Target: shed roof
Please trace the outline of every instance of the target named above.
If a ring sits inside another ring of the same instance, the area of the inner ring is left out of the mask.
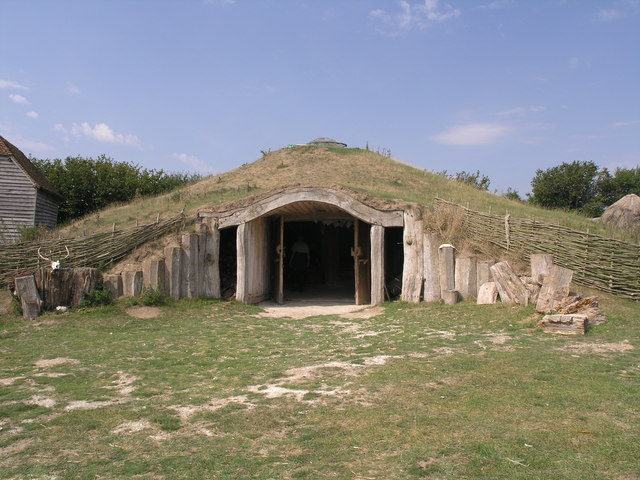
[[[0,135],[0,155],[13,157],[15,160],[31,179],[37,187],[62,200],[62,196],[40,171],[23,153],[23,152]]]

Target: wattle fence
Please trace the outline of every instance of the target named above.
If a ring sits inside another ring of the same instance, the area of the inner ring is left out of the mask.
[[[475,237],[506,250],[514,252],[529,260],[531,254],[540,253],[553,254],[555,263],[563,267],[572,269],[574,273],[573,279],[575,283],[605,291],[619,297],[640,300],[640,245],[613,239],[535,220],[516,218],[475,211],[436,197],[435,208],[441,212],[462,215],[463,221],[462,228]]]
[[[0,245],[0,285],[4,286],[12,282],[14,277],[33,273],[39,267],[44,266],[45,262],[37,256],[39,247],[43,255],[48,257],[52,254],[53,260],[66,256],[66,247],[71,254],[62,262],[62,267],[106,267],[120,260],[137,247],[147,242],[161,237],[173,230],[181,228],[185,222],[185,215],[181,214],[153,223],[119,231],[100,233],[83,237],[20,243]]]

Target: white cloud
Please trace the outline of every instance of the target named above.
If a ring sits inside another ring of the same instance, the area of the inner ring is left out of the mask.
[[[623,15],[621,11],[613,9],[608,9],[610,10],[600,10],[597,14],[597,16],[598,20],[605,21],[610,21],[619,18],[621,18]]]
[[[615,127],[615,128],[631,126],[635,125],[640,123],[640,120],[635,120],[637,121],[625,121],[615,122],[610,124],[610,127]]]
[[[27,117],[35,119],[39,118],[39,114],[37,112],[33,111],[30,111],[26,113],[26,115]]]
[[[213,169],[196,156],[183,153],[175,153],[171,155],[173,159],[174,158],[179,160],[186,165],[192,169],[200,173],[205,174],[209,174],[213,173]]]
[[[8,96],[14,103],[28,105],[29,101],[23,96],[18,94],[11,94]]]
[[[0,79],[0,88],[6,88],[24,90],[28,90],[28,87],[22,85],[15,82],[6,80]]]
[[[495,143],[511,131],[511,127],[501,124],[479,123],[474,124],[460,125],[452,127],[444,132],[429,137],[429,139],[445,145],[462,146],[487,146]]]
[[[511,0],[496,0],[487,4],[478,6],[478,8],[483,9],[498,9],[503,7],[510,3]]]
[[[504,116],[523,116],[528,113],[538,113],[547,109],[543,106],[531,106],[529,107],[518,107],[511,109],[503,111],[497,113],[497,115]]]
[[[74,95],[76,95],[80,94],[80,89],[76,86],[72,84],[69,84],[67,88],[68,92]]]
[[[399,11],[395,13],[390,13],[382,9],[371,10],[369,15],[382,23],[381,33],[392,36],[408,31],[414,28],[424,29],[431,24],[443,22],[461,15],[461,11],[446,3],[440,5],[439,0],[426,0],[422,3],[412,4],[405,0],[398,0]]]
[[[71,132],[74,136],[83,136],[102,142],[113,143],[130,146],[140,147],[140,142],[137,136],[130,134],[116,134],[106,123],[100,123],[96,124],[92,127],[89,123],[84,122],[79,125],[75,123],[72,125]]]

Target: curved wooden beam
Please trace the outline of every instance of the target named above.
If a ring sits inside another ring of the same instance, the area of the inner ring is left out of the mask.
[[[219,221],[219,228],[221,229],[239,225],[263,216],[282,207],[299,202],[314,202],[332,205],[354,217],[369,224],[387,227],[402,227],[404,223],[402,210],[395,210],[385,211],[375,209],[344,193],[331,189],[306,187],[308,188],[296,188],[275,194],[246,207],[227,212],[217,214]]]

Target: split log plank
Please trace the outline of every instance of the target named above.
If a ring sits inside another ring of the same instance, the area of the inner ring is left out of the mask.
[[[178,299],[181,297],[182,271],[182,257],[183,253],[180,247],[173,246],[171,247],[165,247],[164,251],[165,261],[165,287],[169,296],[174,299]]]
[[[563,299],[569,295],[571,281],[573,276],[573,271],[556,265],[552,265],[547,276],[545,276],[535,309],[540,313],[549,313],[555,310]]]
[[[531,276],[533,280],[541,285],[544,281],[544,277],[549,273],[551,266],[553,266],[553,255],[549,254],[532,254],[530,259],[531,269]]]
[[[418,304],[421,298],[423,281],[423,224],[422,213],[417,209],[412,209],[404,211],[404,232],[403,239],[404,255],[401,300]]]
[[[440,280],[439,267],[439,256],[438,247],[440,243],[438,234],[434,232],[428,232],[424,234],[423,242],[424,282],[424,292],[423,297],[425,302],[438,302],[441,298]]]
[[[42,302],[38,293],[34,276],[29,274],[28,276],[16,277],[15,280],[15,284],[16,292],[21,302],[23,317],[31,321],[40,315],[42,308]]]
[[[494,279],[502,302],[507,303],[514,303],[522,305],[526,304],[528,296],[525,286],[507,261],[503,261],[492,266],[490,270]]]
[[[462,299],[465,300],[470,297],[477,297],[477,261],[476,257],[461,257],[456,259],[455,266],[455,289],[459,292]]]
[[[104,288],[110,292],[113,299],[123,296],[122,279],[121,274],[104,274],[103,277],[103,284]]]
[[[480,286],[478,293],[477,300],[477,304],[481,305],[488,304],[493,304],[497,303],[498,295],[498,290],[495,282],[486,282]]]

